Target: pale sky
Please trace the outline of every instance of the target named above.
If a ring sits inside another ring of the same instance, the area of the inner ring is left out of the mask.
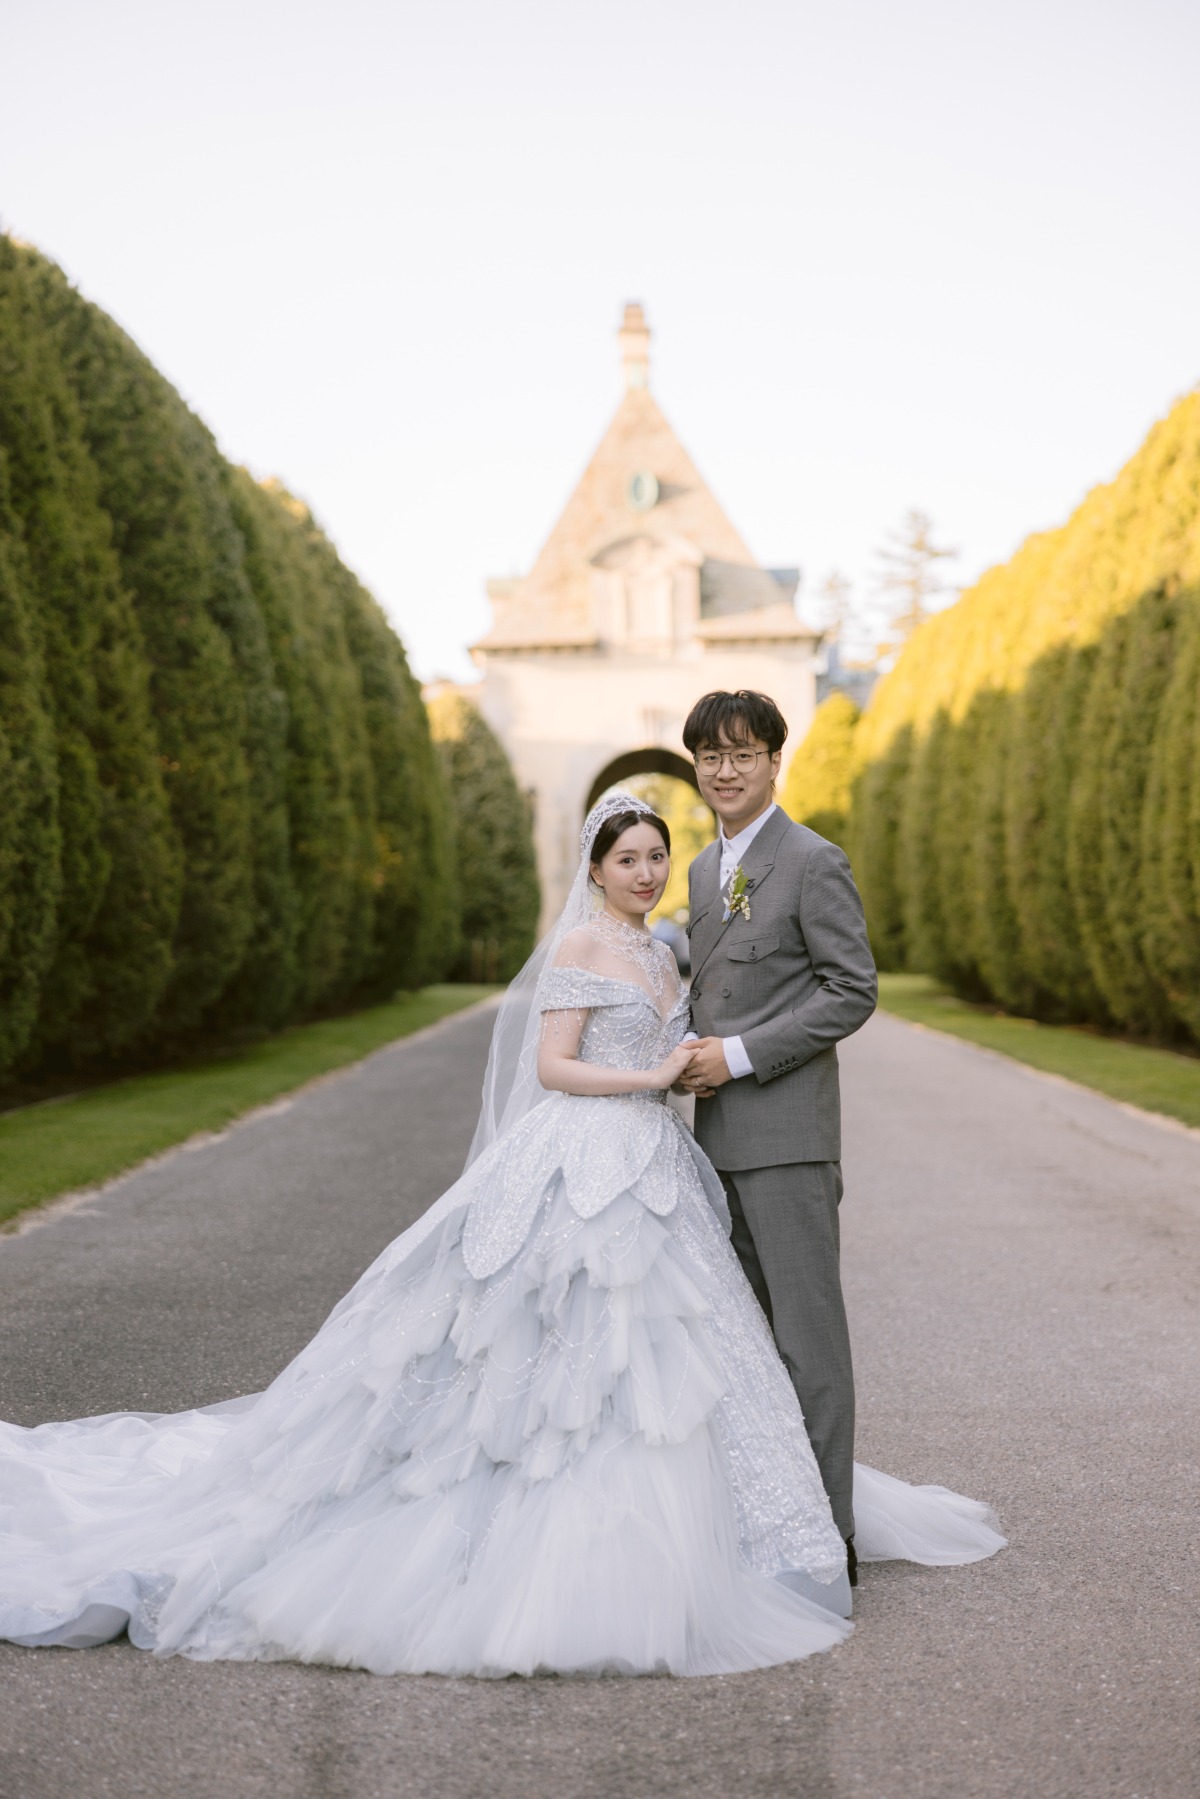
[[[337,0],[104,0],[0,0],[0,221],[60,261],[85,294],[116,316],[212,428],[225,454],[301,493],[399,627],[420,675],[470,673],[464,647],[487,627],[484,578],[527,569],[620,398],[615,331],[625,299],[643,300],[654,333],[651,387],[727,511],[763,563],[802,565],[801,611],[831,566],[863,580],[880,539],[911,505],[929,511],[969,577],[1010,554],[1030,530],[1059,523],[1090,486],[1113,475],[1158,416],[1200,377],[1200,7],[1195,0],[640,0]]]

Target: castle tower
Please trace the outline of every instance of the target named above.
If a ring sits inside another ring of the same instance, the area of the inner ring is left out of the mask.
[[[618,337],[624,391],[613,420],[527,576],[488,582],[493,626],[471,651],[483,674],[478,703],[504,744],[532,801],[546,918],[559,911],[577,864],[579,828],[588,807],[607,786],[634,773],[659,772],[695,781],[680,733],[693,701],[714,688],[752,687],[773,694],[789,722],[789,751],[804,737],[815,705],[815,655],[820,637],[795,614],[798,569],[761,569],[709,490],[650,392],[650,334],[641,304],[627,304]]]

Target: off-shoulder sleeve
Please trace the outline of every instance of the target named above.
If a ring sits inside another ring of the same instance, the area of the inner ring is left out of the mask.
[[[629,999],[628,987],[623,983],[582,968],[567,965],[549,968],[543,977],[538,1003],[540,1011],[579,1010],[627,1003]]]

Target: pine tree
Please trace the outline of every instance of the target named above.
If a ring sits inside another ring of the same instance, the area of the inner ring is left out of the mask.
[[[1039,996],[1037,1015],[1052,1020],[1107,1019],[1107,1012],[1088,957],[1074,889],[1069,870],[1070,812],[1080,746],[1080,725],[1097,648],[1094,643],[1073,649],[1069,644],[1049,650],[1031,667],[1026,684],[1014,699],[1013,764],[1007,795],[1009,885],[1021,933],[1022,954]]]
[[[274,482],[261,487],[241,470],[231,479],[235,510],[247,547],[247,569],[266,623],[288,709],[287,805],[292,827],[290,860],[299,893],[298,965],[304,1009],[382,995],[440,978],[456,955],[458,906],[453,865],[453,820],[419,692],[399,642],[376,603],[342,564],[306,506]]]
[[[905,963],[951,980],[952,976],[947,940],[948,926],[940,851],[940,797],[945,793],[948,761],[951,754],[952,727],[945,711],[939,709],[921,736],[914,738],[906,779],[898,797],[895,859],[904,927]]]
[[[855,777],[847,850],[863,900],[874,958],[881,971],[899,971],[909,966],[898,850],[899,824],[912,753],[913,728],[905,723],[891,736],[880,754],[864,761]]]
[[[247,893],[249,926],[242,953],[202,1016],[205,1029],[222,1034],[238,1026],[254,1029],[277,1026],[285,1020],[294,990],[298,903],[290,860],[286,788],[286,701],[271,654],[269,638],[245,568],[245,547],[231,503],[231,473],[208,430],[178,401],[178,425],[193,471],[212,568],[208,610],[229,647],[241,699],[240,748],[245,762],[250,833]]]
[[[1080,726],[1078,764],[1070,792],[1068,871],[1085,953],[1107,1015],[1134,1032],[1160,1036],[1170,1031],[1170,1003],[1143,951],[1147,883],[1144,862],[1148,822],[1146,817],[1157,724],[1175,650],[1177,611],[1173,599],[1157,591],[1113,622],[1087,665],[1090,675]]]
[[[119,1051],[146,1028],[171,972],[171,947],[179,896],[179,865],[151,726],[148,671],[129,596],[123,587],[75,399],[63,379],[29,282],[29,263],[8,240],[0,239],[0,437],[9,458],[12,506],[20,524],[45,647],[46,678],[54,735],[61,845],[61,885],[55,919],[53,954],[41,987],[37,1025],[26,1055],[76,1063]]]
[[[246,571],[264,620],[285,703],[286,733],[285,791],[289,832],[289,861],[296,897],[295,946],[292,958],[292,1008],[303,1014],[331,1007],[353,990],[369,954],[375,857],[374,786],[359,670],[349,648],[335,552],[314,522],[308,508],[276,483],[259,485],[242,469],[230,475],[231,500],[246,549]]]
[[[529,809],[503,749],[475,705],[461,694],[449,688],[433,695],[427,703],[433,737],[441,753],[454,809],[458,877],[462,898],[462,954],[454,972],[459,979],[496,981],[512,979],[532,951],[535,938],[540,899]]]
[[[58,270],[39,259],[35,269],[43,315],[52,329],[65,374],[80,407],[89,452],[97,470],[100,501],[111,517],[123,581],[131,592],[150,667],[153,715],[164,782],[182,852],[183,888],[173,945],[174,971],[155,1020],[155,1035],[179,1041],[200,1024],[239,969],[255,923],[252,777],[245,749],[246,701],[233,648],[218,620],[219,551],[208,541],[204,471],[197,467],[194,440],[182,426],[183,404],[115,323],[75,294]]]
[[[811,726],[789,762],[780,802],[791,818],[845,848],[852,787],[856,764],[856,730],[860,715],[859,708],[844,694],[836,692],[828,696],[816,710]]]
[[[972,703],[956,756],[960,782],[971,790],[970,829],[963,878],[965,893],[964,913],[969,923],[970,956],[960,960],[956,983],[974,998],[990,995],[1012,1012],[1036,1012],[1038,994],[1029,972],[1010,873],[1007,804],[1014,750],[1014,697],[1005,689],[981,690]]]
[[[31,580],[19,523],[10,500],[9,457],[0,447],[0,1072],[8,1071],[22,1054],[35,1028],[42,984],[54,951],[56,914],[61,892],[61,839],[53,732]]]
[[[885,641],[881,648],[885,654],[903,645],[931,613],[934,600],[953,589],[942,579],[939,564],[957,558],[958,551],[933,543],[933,519],[915,507],[908,511],[900,527],[891,533],[877,552],[876,590],[884,610]]]
[[[1067,872],[1084,954],[1102,1000],[1106,1024],[1114,1020],[1102,976],[1114,965],[1117,951],[1110,934],[1103,877],[1104,827],[1102,787],[1110,772],[1105,761],[1115,708],[1114,674],[1125,633],[1125,619],[1117,619],[1095,657],[1088,659],[1089,678],[1081,712],[1077,762],[1070,788],[1067,819]]]
[[[404,650],[376,602],[344,568],[340,577],[348,646],[357,664],[364,702],[375,805],[375,854],[372,933],[358,982],[370,994],[386,994],[442,978],[459,952],[460,898],[456,874],[453,808],[418,687],[409,670]]]
[[[1200,1041],[1200,587],[1192,587],[1180,596],[1177,653],[1154,728],[1140,846],[1141,884],[1141,951],[1175,1016],[1196,1041]]]

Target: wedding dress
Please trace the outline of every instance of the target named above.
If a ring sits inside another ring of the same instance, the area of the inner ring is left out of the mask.
[[[572,903],[501,1011],[476,1147],[463,1178],[365,1272],[304,1350],[263,1394],[176,1415],[116,1414],[24,1430],[0,1424],[0,1636],[21,1644],[84,1647],[127,1631],[138,1647],[202,1659],[292,1659],[393,1672],[499,1676],[536,1671],[719,1674],[786,1662],[833,1646],[850,1631],[845,1560],[792,1387],[730,1245],[721,1181],[661,1092],[589,1098],[541,1091],[530,1069],[538,1034],[582,1012],[581,1060],[621,1069],[658,1067],[687,1029],[687,1006],[669,949],[606,915],[579,924],[583,886]],[[978,1560],[1004,1545],[988,1508],[939,1488],[915,1487],[856,1468],[857,1554],[945,1564]]]

